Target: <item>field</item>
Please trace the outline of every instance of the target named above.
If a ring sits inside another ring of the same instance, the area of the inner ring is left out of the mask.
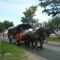
[[[20,47],[18,47],[12,44],[6,43],[8,42],[0,41],[0,60],[27,60],[24,52],[22,48]]]

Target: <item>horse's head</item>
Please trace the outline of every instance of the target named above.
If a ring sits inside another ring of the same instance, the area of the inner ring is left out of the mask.
[[[51,36],[49,35],[53,33],[55,34],[54,30],[46,28],[45,30],[46,32],[47,37]]]

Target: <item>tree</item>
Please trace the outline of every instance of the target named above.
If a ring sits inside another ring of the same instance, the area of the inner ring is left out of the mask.
[[[0,22],[0,33],[4,31],[5,30],[4,26],[2,22]]]
[[[22,18],[21,22],[26,23],[28,23],[29,25],[30,22],[27,18],[23,17]]]
[[[47,22],[43,22],[43,26],[44,28],[48,28],[48,24],[47,26],[48,23]]]
[[[33,27],[33,22],[36,22],[33,20],[36,20],[32,18],[35,16],[36,9],[37,11],[37,6],[31,6],[31,7],[27,9],[27,7],[25,12],[23,12],[24,16],[24,18],[23,16],[21,22],[26,23],[30,23]]]
[[[40,1],[39,5],[42,7],[44,7],[44,10],[41,12],[45,12],[49,15],[53,14],[51,15],[54,16],[58,14],[60,14],[60,0],[38,0]]]
[[[10,22],[6,20],[4,22],[0,22],[0,32],[2,32],[9,28],[10,27],[14,26],[13,22]]]
[[[55,18],[51,18],[53,19],[47,22],[49,23],[47,25],[49,28],[54,30],[59,28],[60,24],[60,17],[53,17]]]
[[[6,20],[3,22],[5,29],[9,29],[7,28],[14,26],[13,22],[10,22]]]

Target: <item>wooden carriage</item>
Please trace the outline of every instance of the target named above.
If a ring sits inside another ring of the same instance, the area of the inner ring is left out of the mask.
[[[12,40],[16,40],[16,34],[17,32],[21,35],[19,37],[20,39],[18,40],[23,41],[25,41],[25,37],[24,32],[25,31],[33,27],[29,24],[21,24],[15,27],[11,28],[8,29],[8,37],[11,44]]]

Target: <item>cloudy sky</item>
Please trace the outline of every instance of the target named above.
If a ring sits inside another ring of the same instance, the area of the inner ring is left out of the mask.
[[[23,13],[26,9],[27,8],[28,8],[33,5],[34,5],[34,6],[39,4],[39,0],[0,0],[0,21],[9,20],[9,21],[13,21],[15,26],[16,25],[17,25],[21,23],[21,17],[24,16]],[[38,6],[36,13],[35,12],[36,16],[34,18],[40,19],[39,20],[39,22],[48,21],[48,19],[52,18],[50,17],[49,17],[44,13],[42,13],[43,8],[39,7]]]

